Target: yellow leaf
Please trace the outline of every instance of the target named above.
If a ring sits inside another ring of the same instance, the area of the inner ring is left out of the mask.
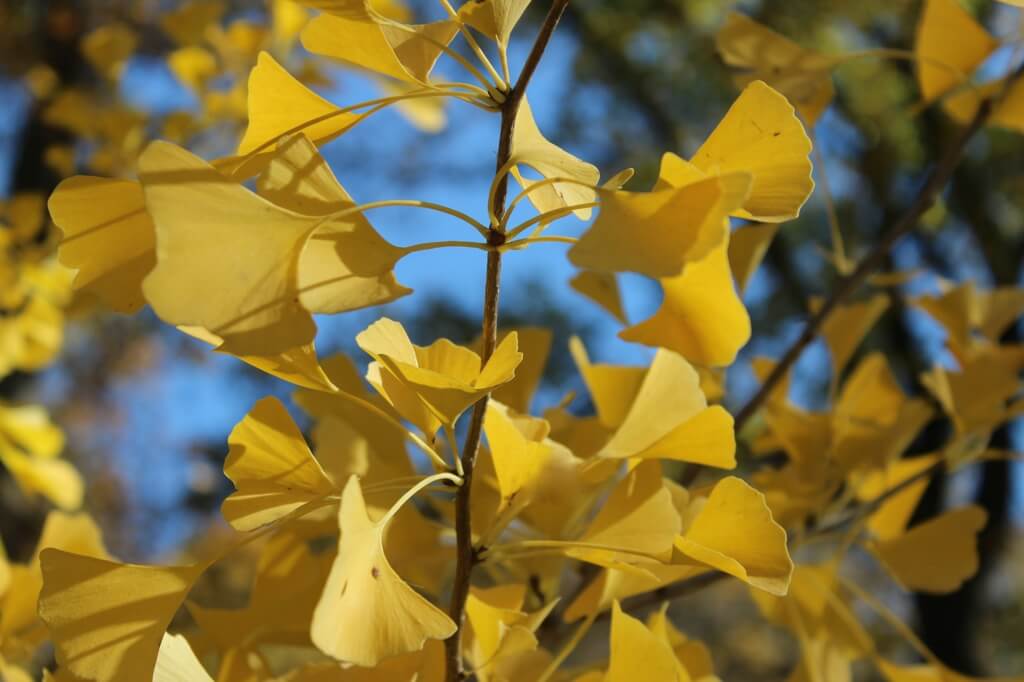
[[[387,318],[382,318],[355,337],[357,344],[375,360],[369,367],[367,378],[380,394],[388,400],[402,416],[415,424],[427,435],[432,435],[441,424],[452,426],[463,411],[494,388],[511,380],[522,358],[517,348],[517,336],[514,332],[506,336],[485,365],[478,354],[443,338],[426,347],[413,345],[400,324]]]
[[[429,133],[437,133],[442,131],[447,124],[446,101],[443,97],[422,97],[416,96],[399,100],[394,103],[395,108],[405,119],[419,130]],[[398,96],[405,95],[417,89],[414,85],[404,82],[380,78],[377,85],[385,96]]]
[[[370,521],[357,477],[351,477],[345,487],[339,512],[340,537],[338,554],[313,617],[311,630],[312,640],[321,651],[339,660],[365,666],[375,666],[384,658],[420,650],[428,639],[444,639],[456,632],[456,626],[447,615],[408,586],[392,568],[384,554],[384,535],[387,529],[387,517],[376,523]]]
[[[397,282],[391,269],[403,252],[380,238],[364,215],[357,212],[345,217],[332,219],[316,230],[303,249],[298,266],[299,301],[309,312],[330,314],[366,307],[368,299],[377,304],[391,301],[412,292]],[[300,134],[283,140],[278,151],[258,180],[259,194],[278,206],[306,216],[328,216],[356,205],[338,182],[330,168],[307,137]]]
[[[867,300],[835,307],[829,317],[822,326],[821,333],[831,354],[833,377],[839,377],[861,342],[889,306],[889,298],[883,294],[879,294]]]
[[[843,386],[833,412],[832,437],[833,458],[845,467],[866,466],[883,466],[901,456],[934,413],[926,400],[908,398],[903,392],[889,368],[886,358],[880,353],[872,353],[864,358],[848,378]]]
[[[716,47],[726,64],[743,69],[743,80],[761,79],[786,96],[796,107],[806,122],[813,125],[831,102],[835,94],[830,72],[840,60],[803,47],[765,26],[737,12],[730,12],[715,38]]]
[[[576,558],[604,565],[617,559],[616,552],[662,560],[670,557],[674,540],[682,525],[668,489],[663,485],[660,463],[647,461],[637,466],[619,482],[580,538],[578,542],[600,547],[568,548],[568,553]]]
[[[488,404],[484,422],[484,428],[491,454],[502,500],[502,506],[527,505],[534,485],[545,467],[551,448],[543,442],[549,426],[542,420],[526,417],[518,417],[510,413],[507,407],[492,399]]]
[[[82,39],[81,49],[84,56],[97,71],[106,77],[115,80],[119,78],[127,61],[135,52],[138,42],[138,36],[132,29],[122,23],[112,23],[100,27],[92,31]]]
[[[42,634],[37,613],[37,603],[43,580],[39,562],[40,551],[47,548],[56,548],[102,558],[108,556],[102,540],[100,530],[92,519],[83,513],[73,515],[54,511],[47,515],[35,552],[27,565],[15,564],[10,566],[9,589],[0,602],[0,638],[10,641],[29,636],[28,632]]]
[[[602,424],[608,428],[616,428],[623,423],[641,387],[647,372],[643,367],[638,367],[591,363],[582,341],[577,337],[571,337],[570,342],[570,351],[591,396]]]
[[[217,24],[225,11],[225,4],[218,0],[188,0],[178,5],[174,10],[162,14],[160,18],[160,27],[172,38],[181,45],[189,45],[198,43],[203,41],[208,28]]]
[[[778,224],[767,223],[742,227],[732,232],[730,238],[728,254],[731,271],[741,293],[745,290],[751,278],[760,265],[778,229]]]
[[[615,459],[638,457],[645,459],[669,459],[693,462],[730,469],[735,467],[735,440],[732,417],[720,406],[708,407],[697,372],[680,356],[668,350],[659,350],[645,376],[624,418],[613,435],[599,451],[598,456]]]
[[[222,514],[235,529],[247,531],[277,520],[305,504],[335,492],[335,487],[312,454],[284,406],[276,398],[268,397],[259,401],[240,423],[235,426],[228,440],[230,448],[223,471],[237,489],[222,504]]]
[[[727,477],[718,482],[705,501],[695,501],[690,504],[702,504],[692,521],[676,541],[676,548],[685,556],[734,576],[753,586],[775,595],[786,595],[793,571],[793,564],[789,554],[785,530],[775,522],[762,494],[741,479],[734,477]]]
[[[156,313],[172,324],[202,327],[224,339],[222,349],[235,354],[269,356],[309,343],[316,332],[309,310],[303,307],[302,285],[309,289],[308,275],[297,275],[297,268],[318,272],[304,257],[309,239],[343,234],[347,252],[338,256],[349,269],[335,273],[346,280],[344,302],[360,308],[392,299],[392,290],[380,286],[401,252],[394,249],[366,223],[347,219],[300,215],[270,203],[222,175],[200,159],[173,145],[158,142],[151,145],[139,160],[147,203],[158,230],[158,264],[144,282],[144,290]],[[211,298],[209,291],[222,292]]]
[[[301,132],[317,144],[322,144],[344,133],[365,118],[366,114],[353,112],[341,113],[339,108],[310,90],[291,75],[266,52],[262,52],[250,75],[248,83],[248,126],[236,152],[240,155],[248,154],[285,135]]]
[[[225,340],[222,349],[243,355],[271,355],[311,342],[316,330],[310,315],[299,303],[295,272],[299,256],[309,235],[318,226],[316,218],[300,216],[272,205],[242,186],[227,179],[208,164],[183,149],[167,143],[155,142],[144,152],[139,162],[146,202],[157,229],[158,263],[142,285],[147,299],[159,317],[174,325],[201,326]]]
[[[168,66],[177,79],[183,84],[197,92],[203,91],[208,81],[217,75],[219,66],[215,56],[204,48],[197,46],[187,46],[171,52],[167,58]]]
[[[58,456],[64,447],[64,435],[60,428],[51,421],[47,412],[43,407],[31,405],[13,406],[0,401],[0,444],[11,444],[36,457],[52,458]]]
[[[595,221],[568,253],[571,262],[578,267],[599,272],[634,272],[657,278],[672,277],[680,274],[685,264],[703,258],[727,236],[728,226],[725,217],[743,202],[749,188],[750,176],[745,173],[731,173],[727,175],[701,179],[679,186],[669,186],[649,192],[634,192],[599,189],[600,211]]]
[[[458,13],[460,18],[467,24],[497,42],[501,49],[507,48],[510,36],[516,25],[530,3],[530,0],[469,0],[459,8]]]
[[[590,271],[582,271],[570,280],[571,287],[578,292],[596,303],[608,312],[617,320],[623,324],[628,324],[622,305],[621,295],[616,277],[613,273],[605,273]]]
[[[124,313],[136,313],[144,304],[141,287],[142,280],[155,265],[155,229],[146,208],[142,189],[139,182],[83,176],[76,176],[62,182],[51,196],[48,204],[51,216],[63,234],[58,253],[62,264],[77,271],[73,288],[90,292],[114,310]]]
[[[923,99],[928,102],[936,99],[953,88],[966,82],[977,67],[988,58],[999,44],[965,11],[958,0],[926,0],[917,28],[914,49],[916,57],[917,76]]]
[[[518,110],[512,138],[510,162],[513,166],[513,175],[524,189],[530,189],[537,181],[524,178],[515,166],[527,166],[546,178],[568,178],[576,182],[558,182],[534,188],[529,195],[530,201],[541,214],[565,207],[576,207],[573,211],[581,220],[588,220],[591,214],[591,207],[585,205],[595,201],[595,187],[601,176],[596,167],[574,156],[545,138],[536,123],[527,100],[524,97]]]
[[[492,397],[517,411],[525,413],[529,412],[533,396],[542,378],[548,360],[553,334],[549,329],[538,327],[519,327],[514,329],[506,330],[500,333],[516,332],[518,339],[518,347],[524,358],[516,369],[515,376],[511,381],[495,388]],[[498,341],[504,340],[503,335]]]
[[[812,145],[792,106],[785,97],[761,81],[755,81],[746,87],[711,134],[688,163],[671,153],[663,156],[657,189],[669,186],[680,187],[706,175],[719,176],[735,173],[748,173],[753,177],[749,193],[739,205],[729,207],[726,211],[738,217],[765,222],[781,222],[795,218],[813,190],[812,167],[809,157]]]
[[[443,20],[427,24],[412,25],[386,20],[368,9],[356,7],[356,3],[342,3],[353,6],[332,14],[330,9],[310,21],[301,34],[302,45],[311,52],[333,58],[397,80],[417,84],[429,83],[429,75],[437,59],[458,32],[458,21]],[[305,2],[313,7],[320,3]]]
[[[238,359],[264,372],[288,382],[304,388],[319,391],[335,392],[339,389],[332,382],[320,365],[314,345],[310,343],[269,356],[249,355],[238,355]],[[223,339],[200,327],[179,326],[178,330],[215,347],[223,346]]]
[[[76,509],[81,505],[84,494],[84,483],[76,469],[65,460],[34,457],[12,449],[0,447],[0,460],[8,470],[20,487],[27,492],[41,494],[60,508],[66,510]]]
[[[977,534],[986,525],[987,515],[984,509],[976,505],[969,505],[948,512],[913,527],[901,536],[879,542],[872,549],[897,581],[908,590],[936,593],[946,593],[955,591],[978,570]]]
[[[901,536],[905,531],[915,509],[929,484],[929,479],[925,477],[916,482],[905,486],[900,492],[890,495],[882,505],[870,515],[867,527],[878,541],[887,541]],[[854,488],[858,499],[869,503],[925,471],[939,461],[936,455],[923,455],[923,456],[903,458],[888,463],[885,468],[870,472],[854,482]]]
[[[74,554],[55,549],[46,549],[40,555],[44,583],[39,602],[39,614],[49,629],[54,642],[58,663],[80,677],[118,682],[136,682],[152,677],[162,638],[169,623],[202,570],[200,566],[178,567],[162,567],[125,564]]]
[[[153,677],[153,682],[214,682],[212,678],[199,661],[188,642],[182,635],[172,635],[165,633],[160,644]]]
[[[749,340],[751,332],[750,318],[736,291],[728,259],[729,237],[727,233],[723,241],[702,259],[688,264],[680,275],[661,280],[664,298],[661,306],[651,318],[623,330],[619,335],[624,340],[675,351],[691,362],[706,366],[721,367],[731,365],[738,352]]]
[[[654,680],[669,682],[689,682],[690,677],[681,666],[669,644],[651,631],[639,620],[624,613],[617,600],[613,605],[609,650],[610,654],[609,666],[603,678],[605,682],[632,682],[637,679]]]
[[[201,607],[191,602],[187,604],[188,611],[202,631],[223,654],[269,644],[309,644],[308,635],[310,621],[333,559],[330,552],[313,553],[306,538],[287,532],[276,532],[261,551],[247,605],[243,608],[227,609]]]
[[[1018,392],[1019,387],[1018,374],[1020,361],[993,353],[985,353],[963,361],[961,371],[949,370],[937,365],[920,377],[922,383],[935,398],[953,422],[958,434],[989,431],[1008,418],[1006,401]]]

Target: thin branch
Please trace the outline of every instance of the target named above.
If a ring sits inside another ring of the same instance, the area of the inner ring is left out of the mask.
[[[867,277],[882,265],[888,252],[898,240],[916,227],[921,217],[932,207],[963,157],[969,142],[984,126],[991,114],[995,99],[987,99],[982,102],[973,118],[956,140],[946,151],[902,218],[890,228],[850,274],[842,279],[831,295],[807,322],[800,336],[789,348],[763,383],[758,391],[742,408],[736,416],[735,427],[738,432],[761,406],[808,346],[812,343],[834,310],[857,290]]]
[[[466,677],[461,654],[462,627],[473,567],[478,561],[478,553],[472,542],[471,501],[472,481],[489,395],[485,395],[474,406],[461,455],[463,483],[455,497],[456,568],[448,614],[457,625],[457,631],[445,642],[446,682],[458,682]],[[516,117],[527,88],[569,0],[554,0],[537,36],[517,81],[501,106],[501,127],[495,172],[501,172],[509,163]],[[505,243],[506,237],[497,224],[491,224],[487,236],[488,245],[495,248],[488,252],[484,298],[481,361],[486,363],[496,348],[502,254],[497,248]],[[508,174],[504,173],[498,180],[496,189],[491,196],[489,211],[492,216],[501,216],[504,211],[508,190]]]

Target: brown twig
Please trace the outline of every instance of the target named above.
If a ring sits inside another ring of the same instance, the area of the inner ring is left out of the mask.
[[[461,456],[463,484],[459,489],[455,501],[456,569],[448,613],[459,629],[445,642],[446,682],[457,682],[466,677],[462,668],[461,645],[462,623],[471,580],[472,569],[478,560],[477,551],[472,542],[471,497],[472,481],[489,395],[485,395],[474,406]],[[516,82],[501,105],[501,126],[495,172],[500,173],[490,209],[491,215],[501,216],[505,208],[509,179],[506,167],[511,157],[515,121],[526,91],[569,0],[554,0]],[[496,346],[501,267],[501,251],[497,248],[504,244],[506,237],[498,225],[492,224],[488,231],[488,243],[492,248],[488,253],[484,296],[482,346],[481,358],[484,363],[490,358]]]
[[[915,228],[923,214],[933,206],[940,193],[949,181],[965,152],[969,142],[986,123],[994,106],[995,98],[990,98],[983,101],[972,119],[934,168],[931,174],[902,218],[887,231],[875,246],[858,264],[854,271],[842,279],[831,295],[808,320],[801,334],[779,361],[754,395],[736,415],[735,428],[739,431],[756,412],[818,334],[832,312],[862,285],[867,277],[884,263],[886,255],[898,240]]]

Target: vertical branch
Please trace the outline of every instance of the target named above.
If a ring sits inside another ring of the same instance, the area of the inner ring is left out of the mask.
[[[456,568],[448,614],[457,625],[456,633],[445,642],[446,682],[458,682],[466,677],[462,669],[461,643],[462,623],[471,580],[472,569],[478,560],[478,549],[473,545],[471,515],[471,493],[473,477],[489,395],[485,395],[474,406],[461,458],[463,470],[463,483],[458,490],[455,501]],[[491,215],[501,216],[505,209],[509,179],[506,167],[511,157],[515,121],[529,83],[557,25],[570,0],[554,0],[515,85],[511,88],[501,106],[501,125],[495,172],[500,173],[490,209]],[[490,224],[486,241],[491,248],[488,253],[484,294],[481,359],[484,363],[490,358],[496,346],[501,268],[501,253],[498,248],[506,242],[506,235],[497,224]]]

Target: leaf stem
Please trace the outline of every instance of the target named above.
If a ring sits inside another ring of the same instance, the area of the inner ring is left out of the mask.
[[[396,501],[395,503],[377,523],[378,526],[385,526],[398,512],[407,503],[417,494],[427,487],[437,482],[445,480],[449,481],[460,487],[464,485],[464,481],[461,477],[449,472],[442,472],[427,477],[411,488]]]

